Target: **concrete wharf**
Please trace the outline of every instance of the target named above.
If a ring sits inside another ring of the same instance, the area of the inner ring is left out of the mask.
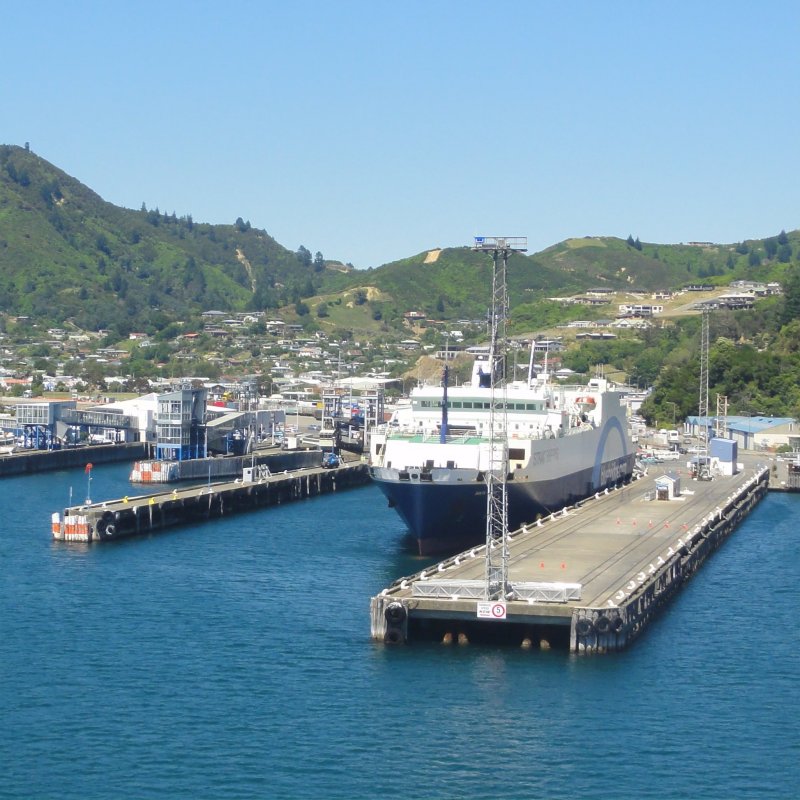
[[[370,481],[366,464],[356,462],[325,469],[318,467],[276,474],[260,473],[256,467],[251,480],[242,479],[147,495],[133,496],[97,503],[65,508],[63,517],[57,513],[52,514],[51,529],[54,539],[70,542],[104,542],[132,536],[147,534],[160,529],[185,524],[194,524],[221,517],[362,485]]]
[[[624,486],[603,493],[509,534],[508,584],[506,601],[485,599],[485,544],[396,581],[371,600],[371,636],[386,643],[404,643],[419,640],[466,643],[473,641],[512,644],[531,648],[559,646],[581,654],[620,650],[639,636],[658,611],[721,543],[767,492],[769,468],[751,461],[741,472],[707,481],[690,480],[687,471],[658,468]],[[661,499],[671,483],[679,488],[672,499]]]
[[[0,455],[0,477],[79,467],[85,467],[86,463],[98,464],[111,463],[145,457],[149,451],[149,446],[145,443],[118,443],[72,447],[50,450],[22,450],[9,454]]]

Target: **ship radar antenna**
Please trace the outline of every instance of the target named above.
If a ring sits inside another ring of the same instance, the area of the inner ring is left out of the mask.
[[[512,252],[527,252],[527,237],[475,237],[472,250],[491,254],[493,263],[492,284],[492,305],[490,313],[490,342],[489,365],[491,387],[489,425],[489,443],[490,461],[487,471],[487,498],[485,576],[484,600],[505,600],[509,593],[508,566],[508,522],[507,477],[508,471],[507,390],[506,372],[508,297],[506,276],[508,259]]]

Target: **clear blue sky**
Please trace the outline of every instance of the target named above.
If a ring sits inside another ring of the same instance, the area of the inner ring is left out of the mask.
[[[244,2],[14,2],[1,4],[2,143],[24,144],[116,204],[192,215],[196,222],[231,223],[240,216],[293,250],[300,246],[366,268],[435,247],[468,244],[474,235],[527,235],[531,252],[572,236],[611,235],[664,243],[697,240],[729,242],[800,228],[800,3],[793,1],[576,2],[403,0]]]

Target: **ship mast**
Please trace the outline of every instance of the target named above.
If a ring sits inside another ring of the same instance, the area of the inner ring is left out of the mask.
[[[508,454],[506,362],[508,301],[506,274],[509,255],[513,252],[525,252],[527,248],[527,237],[476,237],[472,250],[490,253],[493,261],[489,364],[491,383],[489,430],[490,463],[487,472],[486,546],[484,599],[489,600],[505,600],[508,594],[508,511],[507,494]]]

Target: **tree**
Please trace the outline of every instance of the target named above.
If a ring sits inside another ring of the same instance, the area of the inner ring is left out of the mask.
[[[788,238],[785,230],[781,230],[781,231],[777,238],[777,243],[780,245],[784,245],[788,244]]]
[[[319,318],[324,318],[329,316],[329,310],[327,301],[323,303],[318,304],[316,313]]]
[[[752,267],[759,266],[761,262],[761,259],[757,252],[754,249],[750,251],[748,258],[748,264]]]
[[[302,245],[298,249],[296,254],[299,261],[305,266],[311,266],[312,262],[312,257],[310,251]]]
[[[309,314],[309,309],[308,305],[303,302],[299,300],[295,303],[295,311],[298,316],[304,316]]]
[[[95,244],[97,249],[107,255],[110,255],[110,248],[106,236],[101,232],[96,238]]]
[[[776,254],[778,248],[778,244],[775,238],[764,239],[764,246],[766,254],[768,258],[773,258]]]
[[[636,245],[635,244],[633,237],[629,234],[626,241],[627,244],[632,247]]]
[[[788,242],[778,246],[777,253],[777,260],[781,263],[789,263],[791,259],[792,253],[792,249]]]
[[[317,251],[315,255],[313,264],[315,272],[321,272],[325,269],[325,264],[323,256],[321,252]]]
[[[783,283],[783,308],[780,318],[781,324],[786,325],[790,323],[794,320],[800,319],[800,267],[794,266],[787,270]]]
[[[634,242],[634,247],[639,251],[643,250],[642,249],[642,245],[640,241],[638,236],[637,236]]]

